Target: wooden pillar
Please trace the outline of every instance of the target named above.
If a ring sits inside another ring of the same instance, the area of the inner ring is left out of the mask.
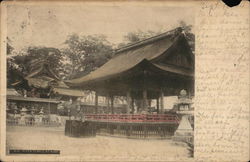
[[[127,96],[126,94],[127,98],[127,114],[129,114],[131,109],[131,96],[130,91],[127,91]]]
[[[98,93],[96,91],[95,96],[95,114],[99,113],[98,112]]]
[[[134,98],[132,98],[132,104],[131,102],[132,106],[131,104],[132,108],[132,113],[133,115],[135,111],[134,102]]]
[[[107,104],[106,102],[107,105],[106,106],[108,114],[110,113],[110,96],[108,95],[106,96],[106,100]]]
[[[159,115],[159,98],[156,99],[157,112]]]
[[[114,114],[114,96],[111,96],[111,113]]]
[[[163,113],[164,105],[164,93],[162,89],[160,92],[160,113]]]
[[[147,95],[147,90],[145,89],[143,89],[143,110],[146,111],[147,111],[148,106]]]

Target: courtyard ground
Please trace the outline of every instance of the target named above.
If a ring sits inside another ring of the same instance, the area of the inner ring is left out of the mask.
[[[6,148],[7,150],[12,149],[29,149],[44,150],[42,149],[51,150],[60,150],[60,156],[71,156],[94,157],[101,157],[105,159],[105,157],[112,157],[112,159],[124,157],[124,158],[128,157],[136,159],[144,159],[148,157],[151,159],[159,160],[163,160],[171,157],[175,158],[182,157],[189,157],[189,154],[186,143],[175,142],[170,139],[158,140],[154,140],[130,139],[113,137],[99,136],[86,138],[82,138],[68,137],[64,135],[64,127],[32,127],[8,126],[7,129],[6,140],[7,138]]]

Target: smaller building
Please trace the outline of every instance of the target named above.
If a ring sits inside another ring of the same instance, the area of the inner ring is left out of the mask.
[[[70,99],[74,101],[78,98],[84,95],[83,91],[74,89],[70,89],[51,69],[49,65],[45,61],[39,68],[34,70],[28,75],[19,81],[11,85],[15,88],[8,89],[8,93],[7,97],[8,105],[14,104],[19,109],[25,106],[28,110],[35,109],[35,113],[43,109],[45,114],[56,114],[58,113],[57,109],[58,105],[61,101],[69,101]]]
[[[39,68],[35,69],[29,74],[21,79],[15,83],[11,84],[11,85],[14,89],[18,90],[21,95],[25,97],[47,98],[51,98],[55,99],[68,101],[70,99],[75,100],[79,97],[80,97],[84,96],[83,91],[76,89],[72,89],[67,86],[53,71],[48,63],[44,62],[43,62],[41,66]]]
[[[28,97],[25,97],[18,93],[13,89],[7,89],[7,109],[12,112],[17,111],[19,114],[22,108],[26,108],[27,110],[27,112],[29,112],[33,109],[35,109],[35,113],[37,113],[42,109],[44,109],[44,112],[48,114],[57,114],[57,106],[60,102],[59,100],[47,98]]]

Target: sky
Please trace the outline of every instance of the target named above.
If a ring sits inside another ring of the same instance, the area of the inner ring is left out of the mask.
[[[194,12],[192,7],[179,7],[164,5],[144,5],[129,3],[125,3],[121,4],[117,3],[105,3],[105,5],[96,3],[62,4],[45,4],[41,5],[36,3],[31,5],[23,3],[25,4],[11,5],[7,6],[7,36],[11,39],[11,44],[17,51],[25,47],[32,46],[40,46],[61,48],[65,46],[64,42],[70,34],[75,33],[81,35],[86,35],[101,34],[105,35],[110,42],[114,44],[121,43],[125,34],[129,32],[134,32],[139,30],[144,31],[152,30],[153,31],[168,31],[178,26],[179,21],[183,20],[188,24],[194,25]]]

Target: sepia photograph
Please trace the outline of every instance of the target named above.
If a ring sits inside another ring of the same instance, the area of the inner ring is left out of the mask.
[[[29,154],[43,156],[54,154],[49,156],[73,156],[102,161],[102,160],[113,159],[125,160],[129,158],[146,161],[149,156],[151,161],[164,160],[171,158],[194,158],[194,138],[195,56],[195,11],[193,7],[175,4],[170,5],[138,3],[93,2],[77,3],[27,3],[6,3],[6,29],[7,33],[6,42],[6,156]]]

